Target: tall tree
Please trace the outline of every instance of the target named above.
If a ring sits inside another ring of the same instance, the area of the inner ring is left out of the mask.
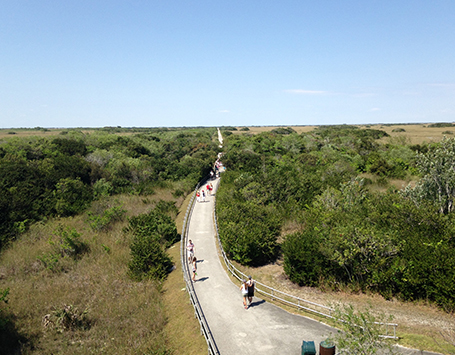
[[[425,153],[419,153],[417,157],[417,165],[423,177],[414,189],[409,186],[403,191],[405,196],[409,197],[417,204],[423,200],[429,200],[434,202],[438,207],[440,213],[447,214],[454,210],[455,190],[455,138],[444,138],[440,143],[433,146]]]

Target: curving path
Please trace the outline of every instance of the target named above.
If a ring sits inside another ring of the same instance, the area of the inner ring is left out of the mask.
[[[281,309],[258,298],[254,298],[252,306],[248,310],[244,309],[238,285],[233,284],[223,269],[217,252],[215,232],[213,222],[214,196],[209,196],[205,202],[196,203],[190,222],[188,236],[195,244],[195,254],[198,259],[198,281],[195,282],[194,287],[207,320],[221,355],[238,354],[300,354],[302,340],[312,340],[318,343],[327,337],[334,330],[327,326],[304,317],[293,315]],[[219,180],[215,180],[213,184],[216,190]]]
[[[301,341],[314,341],[318,351],[319,343],[337,330],[326,325],[306,317],[289,313],[278,307],[256,297],[248,310],[244,309],[239,289],[240,285],[234,284],[223,269],[217,249],[213,217],[215,195],[207,197],[205,202],[196,203],[189,223],[188,238],[195,243],[195,254],[198,259],[198,275],[194,288],[209,326],[221,355],[254,354],[271,355],[281,354],[294,355],[301,354]],[[400,348],[403,354],[433,354],[410,349]],[[212,181],[215,192],[220,179]]]
[[[292,314],[255,296],[252,304],[248,310],[244,309],[239,288],[240,285],[234,284],[223,269],[218,251],[213,219],[214,202],[215,196],[207,196],[205,202],[196,202],[189,223],[188,238],[195,243],[195,254],[198,260],[198,275],[194,288],[205,316],[219,351],[221,355],[255,354],[268,355],[284,354],[291,355],[301,354],[302,341],[314,341],[319,354],[319,343],[324,340],[332,333],[337,333],[336,329],[306,317]],[[422,354],[429,355],[434,353],[418,351],[412,349],[400,348],[402,353],[412,355]],[[219,183],[218,179],[211,182],[216,192]],[[218,136],[221,147],[223,143],[221,133],[218,128]]]

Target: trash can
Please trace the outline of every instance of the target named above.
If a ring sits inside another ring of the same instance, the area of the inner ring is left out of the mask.
[[[316,351],[314,341],[303,341],[301,348],[301,355],[316,355]]]
[[[320,355],[335,355],[335,344],[328,339],[326,339],[320,343],[319,354]]]

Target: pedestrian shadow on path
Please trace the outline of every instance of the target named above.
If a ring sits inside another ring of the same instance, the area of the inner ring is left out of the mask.
[[[255,301],[250,304],[249,307],[249,308],[254,307],[260,306],[261,305],[265,303],[267,301],[263,300],[258,300],[260,301]]]
[[[206,280],[210,278],[208,277],[201,277],[203,278],[199,278],[194,282],[201,282]]]

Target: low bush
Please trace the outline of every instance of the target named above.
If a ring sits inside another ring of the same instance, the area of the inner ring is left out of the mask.
[[[436,123],[430,124],[426,127],[433,128],[438,128],[449,127],[453,127],[453,123],[449,123],[444,122],[440,123]]]
[[[130,218],[128,226],[124,228],[124,232],[132,235],[132,240],[130,245],[131,253],[131,258],[128,265],[130,276],[137,281],[146,278],[158,280],[164,280],[172,265],[172,261],[165,249],[180,239],[175,223],[164,211],[171,209],[173,208],[167,202],[157,203],[157,207],[148,213]]]
[[[88,243],[81,240],[81,234],[76,231],[76,229],[72,228],[63,229],[63,227],[59,227],[55,234],[56,240],[50,240],[49,243],[54,246],[55,251],[63,257],[70,257],[76,260],[80,258],[82,255],[90,250]]]
[[[88,310],[86,309],[82,311],[73,305],[63,305],[62,307],[56,308],[50,313],[45,315],[42,320],[42,323],[45,328],[49,330],[54,330],[59,333],[66,331],[75,330],[86,330],[90,328],[91,321],[88,317]]]
[[[90,251],[89,244],[81,240],[81,234],[77,232],[74,228],[65,228],[60,225],[55,232],[53,237],[49,238],[48,243],[52,246],[52,250],[38,257],[39,260],[45,268],[53,272],[58,272],[63,271],[63,267],[60,263],[61,258],[70,258],[76,261],[80,259],[84,254]]]
[[[114,222],[123,220],[126,210],[121,207],[123,206],[113,206],[105,210],[100,214],[95,214],[92,212],[87,212],[87,219],[93,231],[100,231],[109,229]]]

